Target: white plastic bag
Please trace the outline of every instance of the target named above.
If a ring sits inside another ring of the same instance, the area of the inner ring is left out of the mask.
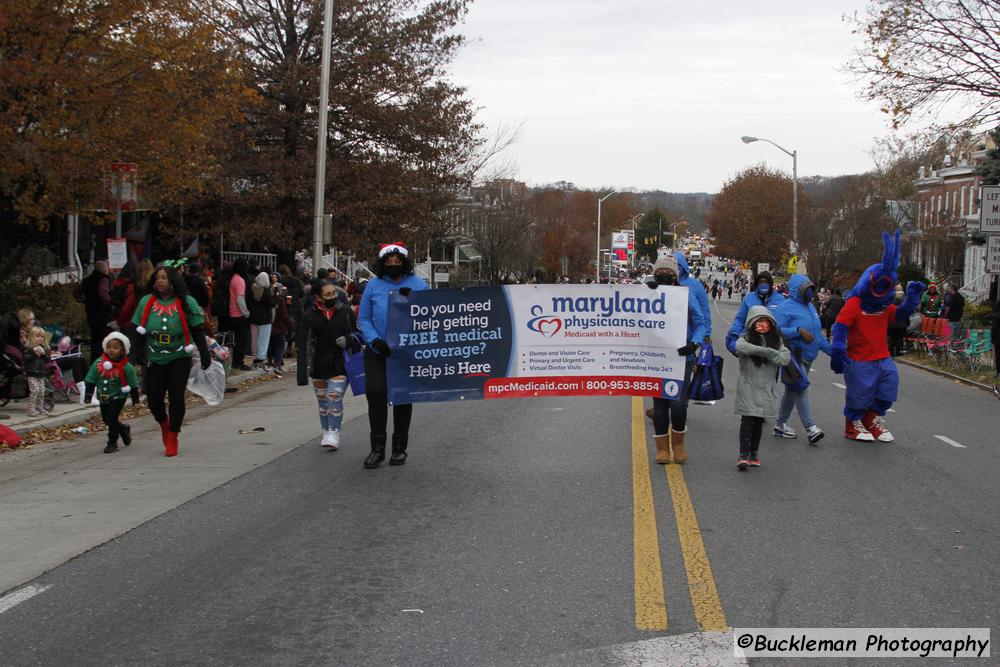
[[[203,370],[198,362],[193,363],[188,382],[188,389],[193,393],[203,398],[209,406],[217,406],[223,401],[226,387],[226,376],[224,367],[219,361],[213,360],[208,368]]]

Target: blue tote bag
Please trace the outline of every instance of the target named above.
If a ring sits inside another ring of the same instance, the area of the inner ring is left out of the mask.
[[[721,400],[724,395],[724,389],[722,381],[723,359],[719,356],[715,355],[711,344],[707,344],[699,349],[689,391],[689,399],[699,401],[714,401]]]
[[[808,388],[809,384],[809,377],[802,365],[793,353],[789,364],[780,370],[780,378],[782,382],[790,392],[801,392]]]
[[[357,351],[352,353],[351,346],[343,350],[344,362],[349,385],[353,395],[357,396],[365,394],[365,382],[364,353],[360,337],[356,332],[352,335],[357,343]]]

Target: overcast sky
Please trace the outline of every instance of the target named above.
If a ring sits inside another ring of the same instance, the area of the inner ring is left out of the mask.
[[[891,132],[877,105],[857,99],[859,85],[841,70],[859,39],[841,18],[844,13],[865,12],[864,0],[768,0],[699,2],[666,0],[475,0],[462,31],[470,40],[452,66],[453,80],[466,86],[481,108],[480,120],[491,127],[525,124],[512,153],[519,166],[517,178],[538,185],[565,179],[584,189],[608,186],[688,192],[715,192],[738,170],[760,162],[791,172],[791,158],[766,143],[742,144],[741,134],[768,138],[790,150],[799,150],[799,176],[860,173],[873,167],[868,153],[875,139]]]

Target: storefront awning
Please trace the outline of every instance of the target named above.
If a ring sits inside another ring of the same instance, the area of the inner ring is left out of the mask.
[[[481,253],[472,245],[458,245],[459,255],[459,260],[468,262],[479,261],[482,259]]]

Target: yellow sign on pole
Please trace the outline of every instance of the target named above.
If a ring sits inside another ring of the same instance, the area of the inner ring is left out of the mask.
[[[798,257],[797,255],[794,255],[789,258],[788,265],[788,274],[791,275],[797,273]]]

